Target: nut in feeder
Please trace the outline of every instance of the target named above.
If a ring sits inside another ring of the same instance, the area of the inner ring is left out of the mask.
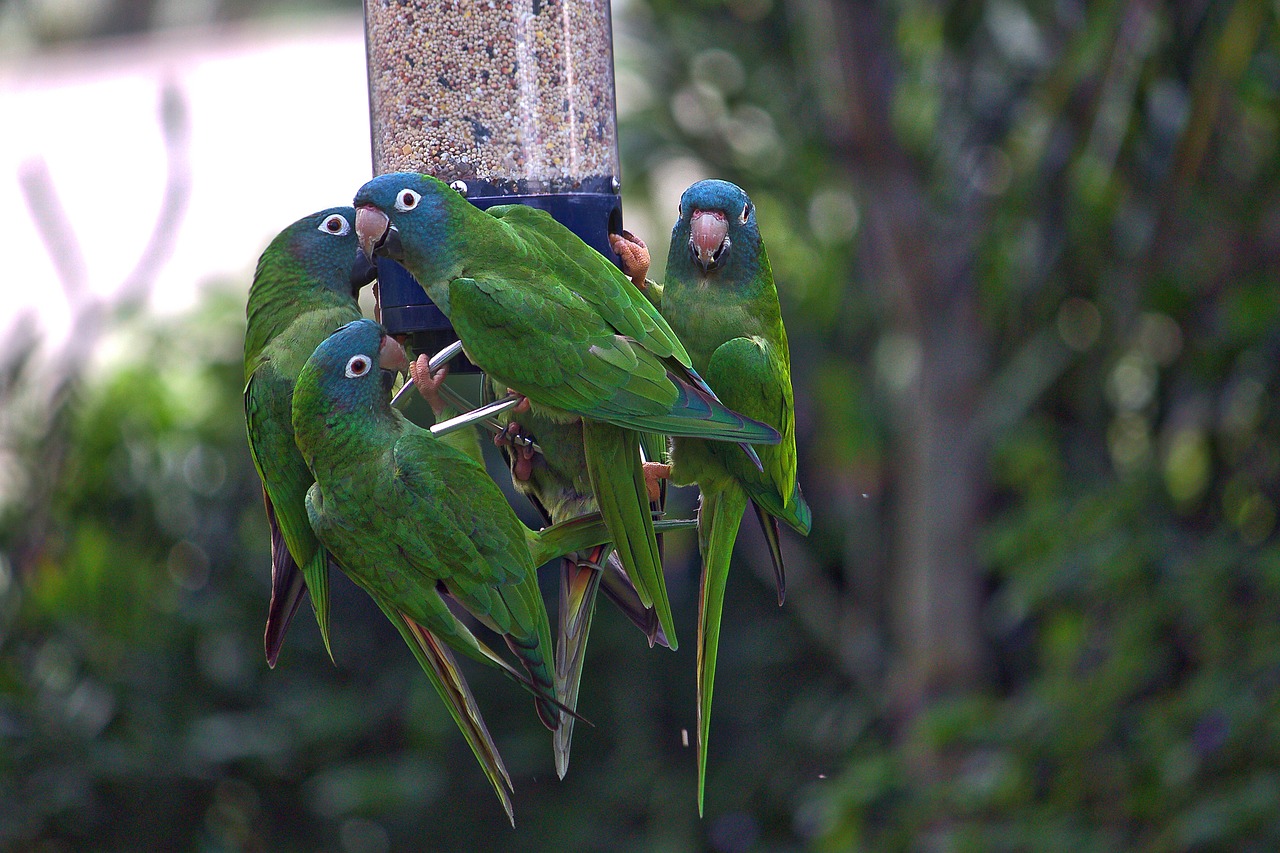
[[[421,171],[446,181],[479,208],[516,202],[543,209],[616,264],[607,236],[622,227],[609,0],[435,0],[364,0],[374,174]],[[403,267],[385,259],[377,260],[382,322],[392,334],[412,334],[416,350],[434,352],[457,338],[447,320]]]

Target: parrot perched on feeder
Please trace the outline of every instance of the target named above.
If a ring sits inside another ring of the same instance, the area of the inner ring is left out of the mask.
[[[555,695],[549,620],[537,586],[536,567],[567,553],[590,548],[608,540],[609,533],[599,516],[580,518],[536,532],[524,526],[479,462],[404,418],[389,402],[390,385],[377,368],[408,369],[404,350],[371,319],[346,324],[318,346],[302,370],[294,390],[293,421],[296,440],[316,480],[305,498],[310,525],[347,574],[373,597],[386,614],[478,661],[498,667],[533,693],[539,718],[555,731],[563,705]],[[442,596],[446,593],[488,628],[502,635],[527,672],[522,674],[477,638],[451,611]],[[509,802],[489,764],[484,766],[510,814]],[[659,522],[660,530],[678,526]]]
[[[680,485],[697,484],[701,494],[698,530],[702,565],[697,666],[698,808],[702,814],[712,693],[726,581],[737,532],[748,500],[753,504],[771,554],[780,605],[785,597],[785,574],[779,540],[779,519],[803,536],[809,532],[813,518],[797,481],[794,410],[788,344],[772,272],[757,226],[755,208],[746,193],[730,182],[706,179],[689,187],[681,198],[677,222],[673,228],[664,283],[644,288],[691,355],[693,366],[731,409],[774,427],[783,436],[780,444],[758,447],[761,469],[725,445],[684,437],[673,438],[671,465],[651,469]]]
[[[357,235],[367,256],[378,254],[402,262],[452,324],[470,361],[500,384],[528,398],[537,413],[559,421],[582,417],[584,450],[591,486],[620,558],[646,607],[653,606],[672,650],[677,644],[638,448],[638,431],[678,434],[739,443],[752,460],[757,458],[748,445],[780,441],[778,431],[726,409],[689,366],[689,356],[663,319],[614,266],[544,211],[516,204],[480,211],[447,185],[428,175],[392,172],[364,184],[355,197]]]
[[[265,649],[269,666],[275,665],[285,633],[304,593],[308,588],[326,651],[330,648],[328,616],[328,556],[315,537],[306,517],[305,494],[314,480],[294,441],[291,417],[292,392],[297,375],[315,347],[335,329],[362,316],[356,297],[361,287],[373,281],[374,268],[357,246],[352,208],[338,206],[302,218],[279,233],[260,256],[246,305],[245,364],[245,413],[250,451],[262,483],[272,545],[272,591],[265,634]]]
[[[529,411],[518,416],[505,414],[498,416],[507,428],[494,437],[511,469],[513,486],[530,500],[547,525],[598,511],[583,450],[583,428],[581,418],[561,422]],[[646,635],[650,644],[667,645],[654,609],[645,607],[609,545],[602,545],[590,554],[565,556],[561,562],[555,671],[559,695],[569,709],[576,710],[578,691],[597,594],[601,589]],[[571,715],[561,711],[560,727],[555,731],[553,745],[558,776],[563,779],[567,771],[574,721]],[[494,389],[491,380],[485,387],[500,393],[506,389]],[[529,441],[536,442],[540,451],[534,452]]]
[[[332,558],[316,537],[307,515],[306,493],[315,481],[294,438],[292,406],[295,381],[311,354],[334,330],[362,317],[356,298],[360,288],[373,280],[374,267],[356,245],[353,208],[339,206],[302,218],[282,231],[261,255],[247,303],[245,408],[250,451],[262,482],[272,541],[272,594],[265,639],[268,664],[275,665],[288,623],[302,598],[304,575],[325,645],[329,649],[328,610],[328,563]],[[383,609],[406,641],[460,728],[510,816],[512,808],[502,782],[510,786],[509,777],[471,693],[447,648],[426,630],[393,611]]]

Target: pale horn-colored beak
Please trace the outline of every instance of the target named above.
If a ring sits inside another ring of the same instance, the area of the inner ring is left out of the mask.
[[[379,366],[384,369],[399,372],[407,375],[409,371],[409,362],[403,346],[390,336],[384,334],[381,340],[379,354]]]
[[[727,217],[721,212],[712,210],[695,210],[691,212],[690,233],[690,249],[696,263],[706,272],[717,267],[729,248]]]
[[[355,219],[355,228],[360,248],[366,257],[372,262],[376,250],[385,238],[390,227],[389,219],[383,212],[372,206],[366,205],[357,209]]]

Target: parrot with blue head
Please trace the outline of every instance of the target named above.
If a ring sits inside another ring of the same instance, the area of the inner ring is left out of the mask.
[[[358,291],[374,279],[374,267],[356,245],[353,208],[336,206],[299,219],[277,235],[260,257],[247,302],[245,348],[245,415],[251,455],[262,482],[272,546],[272,593],[265,636],[267,661],[274,668],[290,620],[308,589],[326,649],[330,649],[328,610],[328,568],[333,556],[316,537],[307,514],[306,495],[315,480],[297,444],[293,427],[293,394],[299,374],[314,350],[336,329],[361,318]],[[394,611],[385,610],[446,705],[495,788],[509,816],[513,813],[508,794],[510,779],[469,688],[447,647],[428,631]]]
[[[759,467],[720,444],[691,437],[673,437],[670,464],[655,471],[678,485],[697,484],[701,495],[698,523],[701,570],[697,667],[697,745],[699,814],[703,809],[711,706],[725,589],[734,542],[747,504],[753,504],[771,554],[780,605],[785,598],[785,573],[780,542],[779,520],[803,536],[809,533],[813,517],[797,480],[794,403],[788,343],[773,275],[757,223],[755,206],[741,188],[727,181],[705,179],[683,192],[670,244],[663,284],[640,284],[687,348],[693,365],[729,408],[776,428],[782,442],[758,447]]]
[[[537,584],[536,567],[571,552],[589,549],[608,541],[610,534],[599,515],[575,518],[536,532],[524,526],[479,461],[403,417],[391,404],[384,370],[408,370],[404,350],[372,320],[359,320],[341,327],[318,346],[300,372],[292,398],[295,440],[316,480],[305,497],[310,526],[346,574],[372,597],[403,633],[420,633],[482,663],[496,667],[534,694],[538,717],[553,732],[565,707],[555,693],[549,620]],[[524,667],[521,673],[477,637],[446,603],[445,595],[502,638]],[[509,802],[499,780],[511,784],[500,764],[480,759],[510,814]]]
[[[353,228],[355,213],[351,207],[334,207],[303,217],[280,232],[261,254],[247,300],[244,354],[246,387],[244,394],[246,424],[251,455],[263,486],[264,500],[271,535],[272,591],[265,635],[266,660],[274,667],[289,623],[308,589],[326,651],[330,649],[328,614],[328,556],[306,520],[305,495],[313,479],[294,441],[291,418],[293,385],[301,368],[316,346],[338,327],[362,316],[357,300],[360,288],[374,280],[374,267],[360,251]]]

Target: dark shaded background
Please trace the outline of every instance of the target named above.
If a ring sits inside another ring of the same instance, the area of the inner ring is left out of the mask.
[[[810,538],[787,538],[788,602],[779,610],[758,533],[746,523],[728,591],[704,820],[696,819],[693,755],[679,735],[694,726],[693,648],[655,652],[611,609],[597,618],[579,708],[596,726],[578,726],[569,777],[556,782],[548,742],[525,696],[488,672],[467,671],[515,779],[517,828],[511,830],[466,747],[394,631],[346,579],[334,577],[334,666],[304,611],[274,672],[264,666],[261,639],[268,584],[267,534],[241,422],[243,284],[164,329],[101,305],[77,327],[82,345],[120,322],[135,331],[136,362],[88,384],[68,375],[34,393],[29,361],[11,354],[1,370],[7,496],[0,523],[0,846],[7,849],[492,850],[1273,850],[1280,844],[1280,558],[1276,531],[1280,448],[1276,407],[1280,254],[1280,48],[1274,3],[1236,2],[895,2],[650,0],[614,10],[634,64],[620,71],[649,84],[620,129],[628,193],[678,163],[738,182],[752,194],[778,278],[791,341],[804,487],[816,514]],[[148,29],[158,3],[106,0],[100,23],[32,28],[47,43]],[[692,637],[697,591],[692,538],[672,538],[669,582],[679,625]],[[297,11],[235,2],[212,5],[217,20]],[[176,101],[169,121],[172,162],[180,162],[182,114]],[[665,234],[646,235],[661,266]],[[37,8],[9,0],[0,13]]]

